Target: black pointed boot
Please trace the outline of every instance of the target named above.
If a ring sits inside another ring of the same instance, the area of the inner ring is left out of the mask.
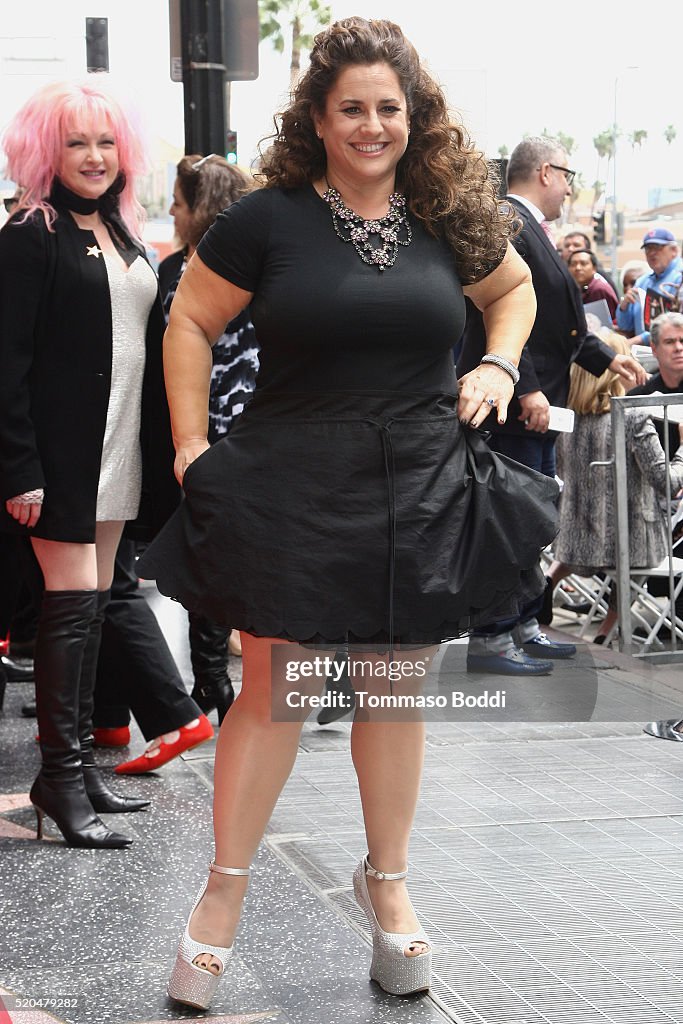
[[[79,687],[83,656],[91,620],[96,611],[96,591],[46,591],[43,596],[35,656],[35,679],[42,766],[29,794],[38,819],[37,838],[42,838],[43,817],[47,815],[55,821],[68,846],[101,849],[126,847],[133,841],[127,837],[111,831],[97,816],[88,798],[84,784],[78,735],[79,705]]]
[[[101,637],[102,625],[111,596],[111,590],[97,592],[97,611],[91,620],[83,657],[80,680],[78,733],[81,752],[82,770],[86,792],[95,811],[99,813],[124,813],[142,810],[150,805],[150,800],[120,796],[109,789],[94,758],[94,738],[92,732],[92,719],[94,704],[94,690]]]
[[[189,613],[189,635],[194,684],[191,696],[206,715],[216,707],[219,726],[234,700],[234,689],[227,673],[228,659],[228,640],[231,631],[215,624],[199,614]]]

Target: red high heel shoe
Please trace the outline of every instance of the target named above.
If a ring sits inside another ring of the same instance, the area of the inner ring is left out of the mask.
[[[157,770],[179,755],[213,738],[214,734],[213,728],[206,715],[201,715],[199,718],[175,731],[153,740],[144,753],[133,760],[120,764],[114,769],[117,774],[134,775],[149,773]]]

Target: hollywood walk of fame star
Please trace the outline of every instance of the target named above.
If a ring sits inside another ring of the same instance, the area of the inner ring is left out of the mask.
[[[66,1024],[63,1020],[42,1009],[32,1008],[10,1009],[13,1005],[13,998],[14,994],[7,989],[0,987],[0,1024]]]
[[[29,797],[27,793],[16,793],[4,794],[0,793],[0,838],[17,838],[21,839],[30,838],[35,838],[35,832],[27,829],[1,816],[9,811],[32,806]]]

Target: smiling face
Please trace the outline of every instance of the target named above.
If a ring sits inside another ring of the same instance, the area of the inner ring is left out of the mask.
[[[118,152],[115,137],[108,123],[104,119],[95,122],[87,128],[73,127],[67,132],[63,145],[59,175],[63,184],[77,194],[86,198],[99,198],[113,183],[119,172]]]
[[[349,65],[341,71],[328,95],[324,113],[313,115],[314,123],[326,149],[328,178],[343,191],[345,185],[358,189],[386,182],[388,191],[393,191],[395,169],[407,146],[409,121],[406,100],[395,71],[386,63],[367,65]]]

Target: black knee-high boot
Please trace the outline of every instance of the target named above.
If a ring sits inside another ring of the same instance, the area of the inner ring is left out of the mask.
[[[194,684],[191,695],[204,713],[208,714],[214,707],[217,711],[219,726],[234,700],[234,691],[227,673],[229,630],[217,625],[199,614],[189,613],[189,635]]]
[[[45,814],[53,819],[62,833],[68,846],[94,848],[120,848],[130,845],[132,840],[110,830],[97,816],[88,798],[84,784],[78,735],[80,678],[84,651],[91,621],[96,611],[96,591],[46,591],[43,597],[35,654],[35,678],[42,767],[30,791],[30,798],[38,817],[38,838],[42,838],[42,819]]]
[[[86,792],[95,811],[99,813],[121,813],[138,811],[149,806],[149,800],[120,796],[109,789],[94,758],[94,739],[92,731],[92,719],[94,704],[94,691],[101,637],[102,625],[111,596],[110,590],[97,592],[97,605],[95,614],[91,620],[83,656],[80,680],[78,734],[81,752],[82,769]]]

